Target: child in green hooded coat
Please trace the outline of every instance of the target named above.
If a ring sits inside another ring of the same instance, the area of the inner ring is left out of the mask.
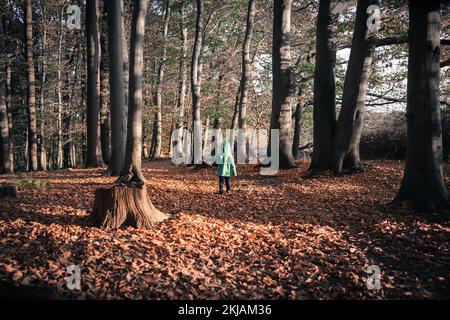
[[[219,155],[219,159],[218,163],[217,174],[219,177],[219,194],[223,194],[224,182],[226,185],[226,191],[231,193],[230,176],[237,176],[237,172],[232,153],[230,143],[229,141],[224,141],[221,146],[222,151]]]

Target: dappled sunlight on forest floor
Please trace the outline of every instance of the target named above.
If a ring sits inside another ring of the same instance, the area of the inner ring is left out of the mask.
[[[144,173],[147,178],[150,199],[158,209],[172,215],[171,219],[149,230],[134,230],[105,231],[86,225],[86,218],[93,204],[95,189],[112,183],[116,179],[101,177],[102,169],[79,169],[67,172],[37,173],[8,176],[7,180],[31,180],[20,188],[18,199],[1,198],[0,204],[0,294],[3,285],[11,295],[15,291],[33,296],[80,298],[281,298],[296,299],[319,298],[449,298],[450,224],[424,215],[413,215],[396,208],[382,205],[392,200],[399,186],[403,167],[402,163],[376,161],[371,163],[365,172],[350,176],[305,178],[306,162],[296,169],[281,172],[276,176],[260,176],[258,168],[250,165],[238,166],[238,178],[232,180],[232,194],[217,195],[218,183],[213,169],[195,170],[191,167],[175,167],[168,160],[144,164]],[[73,264],[81,268],[81,291],[69,291],[66,286],[66,267]],[[367,269],[371,265],[380,265],[382,290],[368,290],[366,285]]]

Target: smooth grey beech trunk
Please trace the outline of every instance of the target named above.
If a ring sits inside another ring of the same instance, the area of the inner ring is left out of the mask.
[[[196,0],[196,27],[194,43],[191,66],[191,82],[192,104],[192,132],[194,136],[193,145],[201,146],[202,144],[201,134],[202,130],[200,120],[201,122],[201,69],[200,62],[202,50],[203,34],[203,0]],[[193,164],[195,158],[193,152]]]
[[[87,50],[87,115],[86,119],[87,125],[87,137],[86,160],[86,167],[97,167],[98,165],[97,143],[98,135],[99,107],[98,85],[99,59],[99,41],[97,17],[97,5],[96,0],[86,0],[86,28]]]
[[[176,124],[176,129],[184,128],[185,106],[187,87],[187,62],[186,64],[188,45],[188,39],[187,28],[185,22],[186,14],[184,8],[184,2],[182,2],[180,6],[180,31],[182,46],[182,54],[180,58],[179,75],[178,97],[177,102],[178,118]],[[183,155],[183,146],[182,139],[183,133],[181,129],[178,132],[176,147],[179,155]]]
[[[111,157],[109,165],[109,171],[112,176],[118,176],[122,170],[125,158],[125,153],[127,129],[127,106],[125,102],[124,79],[123,36],[122,23],[122,0],[108,0],[106,4],[107,8],[108,47],[109,57],[109,84],[110,106],[111,132]]]
[[[342,104],[337,123],[336,128],[333,149],[333,162],[332,167],[334,174],[340,175],[344,166],[351,170],[358,170],[361,168],[359,152],[359,147],[363,123],[363,116],[366,96],[372,65],[373,54],[375,50],[375,42],[368,33],[367,22],[368,18],[367,9],[370,5],[377,4],[379,1],[371,0],[358,0],[356,16],[350,56],[347,69],[342,99]]]
[[[296,166],[292,151],[291,127],[292,121],[291,99],[293,88],[292,70],[290,48],[291,11],[292,5],[292,0],[274,0],[273,33],[272,60],[273,85],[271,122],[270,129],[279,129],[279,158],[280,168],[292,168]]]
[[[249,0],[248,5],[246,23],[246,29],[243,44],[241,66],[242,64],[242,73],[240,83],[240,88],[239,107],[238,111],[239,115],[238,125],[239,123],[240,134],[245,134],[247,127],[247,114],[248,94],[250,81],[251,71],[250,51],[252,35],[254,27],[254,19],[256,8],[256,0]],[[246,144],[239,144],[241,154],[245,154],[246,150]]]
[[[128,105],[128,120],[125,162],[119,180],[123,182],[136,182],[141,184],[145,184],[145,179],[142,173],[141,164],[142,160],[142,115],[143,111],[142,82],[142,76],[144,65],[144,59],[143,55],[144,47],[145,23],[148,0],[135,0],[133,4],[133,12],[131,25],[130,44],[130,65]]]
[[[169,27],[170,17],[170,0],[165,1],[163,34],[162,55],[159,66],[156,87],[156,114],[154,126],[156,126],[155,133],[156,133],[155,140],[155,145],[152,151],[151,158],[153,161],[161,157],[162,139],[162,94],[163,88],[164,72],[167,56],[167,40]]]
[[[333,24],[334,20],[332,12],[332,0],[320,0],[317,20],[316,43],[316,56],[314,82],[313,122],[314,123],[313,134],[313,143],[314,147],[312,160],[310,168],[312,172],[319,172],[331,169],[332,149],[334,136],[336,117],[336,91],[335,74],[336,46],[333,40]]]
[[[441,27],[440,6],[440,0],[429,0],[425,2],[409,1],[410,10],[409,35],[410,39],[409,52],[407,98],[407,154],[404,174],[400,189],[395,200],[400,201],[406,201],[418,210],[433,210],[445,208],[449,208],[449,197],[443,179],[442,156],[442,139],[439,96],[440,64],[440,31]]]
[[[28,127],[28,146],[29,170],[34,171],[38,171],[38,159],[37,136],[36,106],[36,81],[34,64],[33,53],[33,17],[32,0],[25,0],[25,42],[27,70],[27,105]]]

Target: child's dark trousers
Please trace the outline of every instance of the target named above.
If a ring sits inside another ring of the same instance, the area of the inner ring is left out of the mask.
[[[229,192],[231,191],[230,181],[230,177],[224,177],[220,176],[219,179],[219,192],[222,194],[224,190],[223,191],[224,184],[225,182],[226,187],[226,191]]]

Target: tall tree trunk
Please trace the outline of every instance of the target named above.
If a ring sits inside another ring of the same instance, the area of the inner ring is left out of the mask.
[[[440,6],[440,0],[430,0],[425,2],[409,1],[409,36],[410,40],[409,52],[407,98],[407,152],[405,169],[403,178],[399,192],[396,198],[397,201],[406,201],[413,207],[420,210],[433,210],[445,208],[449,208],[449,197],[443,179],[442,156],[442,138],[439,97],[440,93],[439,87],[440,65],[440,31],[441,27]]]
[[[100,37],[100,52],[101,50],[100,59],[100,137],[102,158],[104,163],[109,165],[111,156],[110,117],[108,106],[109,101],[108,88],[109,83],[108,82],[109,70],[108,66],[107,43],[107,33],[106,10],[106,5],[104,2],[102,13]]]
[[[206,153],[206,149],[208,140],[209,131],[210,119],[208,115],[206,118],[205,125],[204,136],[202,150],[202,155],[204,155]]]
[[[26,167],[25,165],[26,171],[30,171],[30,163],[29,156],[30,158],[29,145],[29,132],[28,125],[26,129],[26,134],[24,156]]]
[[[165,0],[165,6],[164,21],[163,34],[162,55],[158,71],[156,94],[156,114],[155,121],[154,125],[156,126],[156,133],[155,144],[151,158],[153,161],[161,157],[162,137],[162,96],[164,73],[164,69],[166,61],[167,51],[167,40],[169,24],[170,16],[170,0]]]
[[[10,137],[8,118],[8,114],[6,98],[6,71],[8,62],[6,54],[6,47],[5,34],[3,30],[3,23],[0,18],[0,173],[12,173],[12,168],[10,163],[9,152],[9,135]]]
[[[272,64],[273,81],[271,129],[279,129],[279,158],[280,168],[292,168],[296,166],[292,153],[291,124],[291,98],[293,86],[290,46],[291,12],[292,0],[274,0],[273,31]]]
[[[11,83],[12,79],[12,74],[11,61],[12,57],[11,54],[8,54],[8,61],[6,73],[6,103],[8,122],[9,130],[9,136],[8,140],[9,148],[8,147],[9,155],[9,163],[11,171],[14,171],[14,148],[12,135],[13,133],[13,121],[11,109],[12,107],[11,103],[12,101],[12,87]],[[8,47],[5,48],[8,50]]]
[[[13,41],[6,36],[11,30],[11,18],[12,14],[11,5],[8,1],[7,4],[6,10],[7,14],[5,18],[4,23],[5,48],[6,60],[6,76],[5,81],[6,89],[5,93],[6,101],[5,100],[6,105],[8,125],[8,130],[9,134],[8,141],[8,151],[10,171],[13,172],[14,170],[14,158],[13,137],[12,139],[13,131],[12,114],[11,110],[12,94],[12,64],[13,56],[12,52],[13,48]]]
[[[197,10],[196,15],[196,27],[194,43],[191,66],[191,82],[192,104],[192,127],[194,152],[192,154],[194,164],[201,164],[202,137],[201,118],[201,72],[200,61],[203,44],[203,0],[196,0],[196,6]]]
[[[63,153],[63,168],[70,168],[72,164],[71,165],[70,156],[70,137],[71,121],[71,117],[70,113],[65,116],[63,120],[63,124],[64,130],[63,129],[64,134]]]
[[[97,0],[87,0],[86,5],[86,27],[87,49],[87,144],[86,167],[98,167],[98,161],[97,144],[98,136],[98,116],[99,112],[98,85],[99,59],[99,45],[97,17]]]
[[[345,79],[342,100],[342,105],[337,123],[333,148],[333,170],[334,174],[341,174],[344,165],[351,170],[359,170],[361,167],[359,153],[359,145],[363,123],[363,115],[366,95],[372,64],[372,59],[375,48],[375,42],[369,38],[367,23],[368,17],[367,8],[378,2],[373,0],[359,0],[357,4],[357,10],[351,51]]]
[[[239,129],[241,129],[240,134],[243,134],[244,136],[241,141],[246,141],[245,137],[245,133],[247,129],[247,111],[248,95],[250,80],[250,69],[251,65],[250,56],[250,50],[252,35],[254,27],[254,19],[256,8],[256,0],[249,0],[248,5],[247,15],[246,22],[246,30],[244,38],[242,54],[242,73],[240,82],[240,86],[239,111]],[[245,156],[246,152],[246,144],[240,143],[240,154]]]
[[[336,94],[335,71],[336,47],[333,41],[333,29],[332,0],[320,0],[317,21],[316,44],[316,57],[314,79],[314,92],[313,121],[314,125],[313,142],[314,147],[312,160],[310,168],[311,172],[319,172],[331,169],[332,161],[332,153],[335,127],[336,117]]]
[[[57,158],[56,156],[57,161],[56,168],[59,169],[63,168],[63,142],[62,144],[63,134],[62,130],[63,126],[62,113],[63,113],[62,106],[62,51],[63,26],[62,24],[63,22],[63,14],[61,11],[60,16],[59,36],[58,43],[58,60],[57,83],[57,94],[58,98],[57,109]]]
[[[154,153],[155,145],[156,147],[157,127],[154,125],[153,125],[152,130],[151,142],[150,146],[150,150],[149,152],[151,156]],[[157,120],[157,113],[154,113],[154,115],[153,124],[155,124]]]
[[[186,16],[184,8],[184,2],[181,2],[180,9],[180,31],[182,46],[182,54],[180,58],[179,69],[179,78],[178,93],[177,106],[178,116],[176,124],[176,129],[181,129],[178,131],[177,142],[175,148],[177,148],[177,153],[181,156],[183,156],[183,144],[182,140],[183,136],[182,128],[184,128],[185,105],[187,88],[187,64],[186,62],[188,46],[187,37],[187,28],[185,25],[185,20]]]
[[[149,79],[144,79],[143,99],[144,99],[143,124],[143,135],[142,139],[143,147],[143,159],[147,159],[152,155],[149,151],[150,146],[148,143],[150,139],[151,117],[149,111],[153,105],[152,100],[152,77],[149,77]],[[152,59],[148,59],[144,62],[145,68],[145,73],[150,75],[150,67],[152,64]]]
[[[68,59],[70,65],[74,59],[76,59],[75,68],[73,69],[74,79],[72,82],[71,78],[72,72],[70,68],[65,71],[66,86],[64,87],[69,88],[64,96],[64,101],[66,105],[66,113],[62,116],[63,121],[62,132],[63,134],[62,139],[63,161],[63,168],[69,168],[74,164],[71,161],[71,143],[72,145],[71,137],[72,117],[71,113],[72,107],[71,108],[73,94],[76,84],[77,84],[76,79],[79,74],[79,60],[78,58],[80,53],[79,49],[76,53],[75,48],[71,48]]]
[[[25,5],[25,22],[26,30],[25,34],[26,40],[26,46],[27,78],[27,101],[28,123],[29,161],[30,166],[29,169],[33,171],[38,171],[37,138],[36,106],[35,74],[33,54],[33,17],[32,0],[26,0]]]
[[[117,229],[123,225],[141,228],[149,228],[156,223],[167,219],[168,215],[162,213],[155,208],[149,200],[141,167],[142,145],[142,110],[143,106],[142,89],[143,56],[145,24],[145,18],[147,10],[147,0],[134,0],[130,42],[130,67],[129,96],[129,106],[127,140],[126,159],[119,181],[124,183],[118,184],[109,189],[102,189],[96,190],[94,208],[90,219],[98,226],[110,229]]]
[[[136,182],[140,184],[145,184],[145,179],[142,173],[141,165],[142,153],[142,112],[143,108],[142,87],[142,76],[144,64],[143,57],[145,26],[145,20],[147,9],[147,0],[135,0],[134,4],[132,20],[132,25],[130,37],[130,68],[129,91],[128,120],[125,162],[120,176],[121,181],[130,182]]]
[[[127,106],[125,102],[124,81],[124,58],[122,26],[123,22],[121,7],[122,0],[109,0],[106,5],[107,6],[108,38],[109,65],[110,103],[111,133],[111,158],[109,166],[109,170],[113,176],[118,176],[123,166],[125,158],[125,152],[127,129]]]
[[[239,109],[240,101],[239,103],[240,97],[241,86],[239,86],[235,96],[234,109],[232,118],[231,122],[231,126],[233,130],[237,129],[239,124]]]
[[[40,9],[42,9],[42,49],[41,54],[42,62],[41,79],[40,102],[40,114],[39,133],[38,137],[39,143],[39,166],[40,170],[47,170],[47,166],[46,143],[44,135],[45,121],[44,109],[45,101],[46,77],[46,60],[47,38],[47,30],[45,22],[44,22],[46,17],[45,14],[46,11],[45,7]]]
[[[304,106],[302,102],[303,101],[298,101],[296,105],[296,107],[294,117],[294,127],[293,148],[293,153],[294,159],[298,160],[299,158],[301,143],[302,118]]]
[[[123,76],[124,90],[125,102],[125,106],[129,105],[128,99],[129,93],[129,74],[130,70],[129,61],[129,49],[127,33],[128,28],[125,27],[125,17],[124,0],[120,0],[121,15],[122,35],[121,40],[122,38],[123,64]],[[127,116],[127,111],[124,115]]]

